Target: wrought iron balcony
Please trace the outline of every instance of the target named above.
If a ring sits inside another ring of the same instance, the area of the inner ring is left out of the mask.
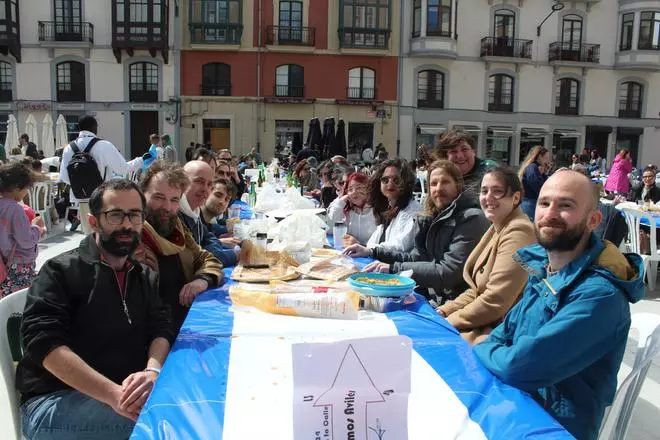
[[[189,26],[191,37],[191,43],[196,44],[221,44],[236,45],[240,44],[243,29],[243,25],[239,23],[218,24],[208,23],[190,23]]]
[[[620,109],[617,115],[621,118],[632,118],[637,119],[641,118],[641,109]]]
[[[12,86],[12,84],[8,82],[4,82],[0,83],[0,102],[9,102],[13,101]]]
[[[654,44],[653,42],[649,41],[640,41],[642,40],[638,41],[638,50],[653,50],[657,51],[660,50],[660,44]]]
[[[158,102],[158,90],[129,90],[129,102]]]
[[[225,83],[218,83],[214,84],[200,84],[200,95],[205,96],[231,96],[231,88],[232,88],[231,84]]]
[[[75,88],[71,90],[57,90],[57,102],[86,102],[86,93],[84,89],[84,85],[81,84],[82,88]]]
[[[361,99],[372,100],[376,99],[376,88],[356,87],[347,87],[347,99]]]
[[[418,88],[417,107],[420,108],[431,108],[440,109],[444,108],[442,96],[437,96],[442,92],[434,88]]]
[[[599,63],[600,53],[600,44],[579,44],[568,42],[555,42],[550,44],[549,49],[549,62],[558,61],[576,62],[587,63]]]
[[[304,86],[279,85],[275,85],[273,91],[273,95],[277,97],[287,97],[304,98]]]
[[[267,29],[266,40],[266,44],[271,45],[287,45],[310,46],[315,46],[315,27],[300,27],[278,26],[268,26]]]
[[[513,112],[513,103],[511,102],[506,102],[492,103],[492,102],[488,104],[488,111],[499,112]]]
[[[387,49],[391,31],[387,29],[359,28],[351,28],[345,27],[338,30],[340,46],[344,48],[373,49]]]
[[[533,43],[531,40],[517,39],[506,37],[484,37],[481,41],[481,57],[491,56],[496,57],[504,57],[524,59],[531,59],[532,55],[532,47]]]
[[[39,41],[44,42],[81,42],[93,44],[94,40],[94,28],[93,24],[86,22],[72,23],[52,21],[38,21],[38,33]]]
[[[555,114],[558,115],[565,115],[574,116],[578,115],[578,108],[564,105],[560,105],[555,107]]]

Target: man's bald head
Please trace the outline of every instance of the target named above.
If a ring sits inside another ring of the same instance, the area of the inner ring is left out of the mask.
[[[598,209],[598,207],[600,196],[598,187],[591,180],[587,175],[578,171],[567,168],[561,168],[554,173],[546,182],[552,182],[556,179],[565,183],[565,186],[571,186],[578,195],[583,196],[584,203],[579,203],[583,206],[587,206],[592,210]]]
[[[569,252],[585,245],[591,232],[597,228],[603,216],[598,209],[598,197],[595,187],[587,176],[575,171],[563,169],[554,173],[544,184],[540,191],[535,214],[535,228],[539,243],[549,251]]]
[[[184,165],[184,171],[185,173],[191,181],[191,183],[186,192],[185,195],[190,208],[194,210],[200,207],[204,204],[210,193],[214,176],[214,172],[212,167],[204,161],[196,160],[188,162]]]

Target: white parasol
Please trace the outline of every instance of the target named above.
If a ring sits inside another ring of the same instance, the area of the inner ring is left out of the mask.
[[[14,115],[10,114],[8,117],[7,127],[7,131],[5,143],[5,151],[7,155],[10,155],[13,148],[17,148],[19,144],[19,136],[18,132],[17,121]]]
[[[68,144],[68,140],[67,123],[63,115],[60,114],[57,119],[56,124],[56,148],[64,148]]]
[[[46,157],[54,156],[54,142],[53,121],[50,112],[47,112],[43,120],[42,129],[41,142],[40,146],[43,150]]]
[[[25,126],[25,132],[28,136],[30,142],[37,144],[39,140],[37,128],[37,122],[33,114],[29,114],[26,119]],[[37,145],[37,149],[42,149],[40,145]]]

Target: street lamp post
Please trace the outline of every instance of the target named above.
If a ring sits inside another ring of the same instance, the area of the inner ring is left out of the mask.
[[[552,5],[550,13],[545,17],[545,19],[538,25],[537,30],[537,37],[540,37],[541,33],[541,29],[544,23],[556,12],[561,10],[565,7],[564,3],[563,3],[559,1],[555,1],[557,2]]]

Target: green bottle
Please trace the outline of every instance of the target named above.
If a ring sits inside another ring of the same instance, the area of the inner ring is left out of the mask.
[[[251,209],[256,205],[257,194],[256,193],[255,182],[251,182],[248,197],[248,203]]]

